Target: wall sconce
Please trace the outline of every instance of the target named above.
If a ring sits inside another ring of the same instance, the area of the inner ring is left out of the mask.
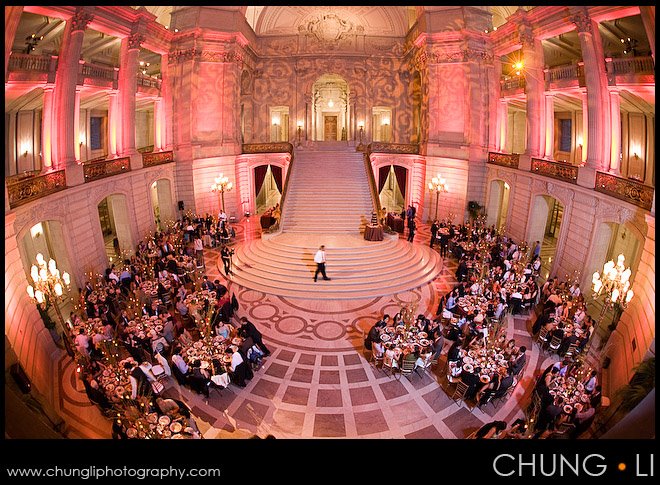
[[[635,159],[639,159],[639,157],[636,151],[633,155],[633,156]]]
[[[355,148],[359,151],[362,151],[364,148],[363,142],[364,130],[364,121],[358,121],[357,126],[358,126],[359,142],[358,146]]]
[[[273,117],[271,121],[273,126],[278,126],[280,122],[280,119],[275,117]]]
[[[297,146],[301,146],[301,140],[303,125],[303,121],[299,120],[298,122],[297,120]]]
[[[43,227],[41,223],[36,223],[30,230],[31,236],[33,239],[37,238],[43,234]]]
[[[332,99],[331,98],[328,102],[328,107],[331,108],[334,106],[334,103]]]
[[[381,124],[384,126],[386,126],[390,124],[390,119],[386,117],[387,118],[383,118]]]

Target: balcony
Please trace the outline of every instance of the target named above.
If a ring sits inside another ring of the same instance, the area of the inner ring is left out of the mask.
[[[79,64],[78,80],[77,85],[94,86],[105,88],[118,89],[118,79],[119,69],[117,68],[93,64],[86,62]]]
[[[419,154],[419,145],[415,144],[399,144],[393,143],[375,142],[371,142],[367,147],[367,153],[384,153],[407,154]]]
[[[123,157],[121,158],[107,160],[103,160],[95,162],[87,162],[83,164],[85,183],[90,182],[111,176],[130,171],[130,157]]]
[[[595,190],[602,193],[612,196],[630,203],[647,210],[651,209],[653,201],[654,187],[644,185],[635,181],[615,176],[608,173],[600,172],[596,172],[596,183]]]
[[[148,152],[142,153],[142,159],[144,167],[148,167],[174,162],[173,151],[165,151],[163,152]]]
[[[138,72],[137,77],[137,90],[142,93],[146,94],[160,96],[161,80],[160,79],[147,75]]]
[[[43,174],[44,175],[20,176],[6,179],[6,184],[8,195],[10,208],[14,209],[19,206],[56,192],[66,189],[66,179],[64,170],[59,170]]]
[[[545,79],[545,90],[559,90],[569,88],[582,87],[586,86],[583,63],[581,63],[554,67],[555,68],[544,69]]]
[[[518,169],[519,165],[519,154],[509,154],[494,152],[489,152],[488,159],[488,163],[492,164],[511,168]]]
[[[526,82],[524,76],[516,76],[516,77],[500,80],[501,85],[500,89],[501,89],[500,97],[504,97],[522,95],[525,93]]]
[[[270,143],[265,143],[243,144],[242,147],[242,154],[267,153],[293,153],[293,145],[288,142],[274,142]]]
[[[573,184],[577,184],[578,171],[578,167],[569,164],[533,158],[531,160],[531,172],[541,175],[561,180]]]
[[[655,74],[653,57],[648,56],[641,57],[620,58],[606,58],[606,72],[609,85],[632,84],[655,84]]]
[[[58,60],[57,56],[25,54],[12,52],[10,56],[7,70],[6,81],[14,81],[46,83],[54,83]]]

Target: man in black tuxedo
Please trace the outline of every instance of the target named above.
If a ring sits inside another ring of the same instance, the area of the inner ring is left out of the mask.
[[[271,354],[270,350],[265,346],[262,340],[262,335],[253,323],[249,321],[246,317],[241,317],[241,326],[239,329],[239,334],[244,338],[251,337],[254,342],[263,352],[265,357]]]
[[[439,228],[437,219],[436,221],[435,219],[432,224],[430,229],[431,233],[430,247],[433,248]]]
[[[521,372],[524,367],[526,360],[526,347],[522,345],[519,349],[519,354],[514,362],[510,364],[511,374],[515,376]]]

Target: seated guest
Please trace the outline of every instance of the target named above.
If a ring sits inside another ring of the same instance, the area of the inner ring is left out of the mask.
[[[507,426],[507,423],[504,421],[492,421],[492,422],[485,424],[478,430],[476,432],[474,436],[475,439],[498,439]]]
[[[242,357],[239,352],[234,352],[232,348],[228,347],[224,352],[232,356],[230,367],[230,376],[231,382],[242,388],[246,387],[245,381],[246,377],[246,365]]]
[[[526,347],[522,345],[519,349],[519,353],[515,360],[510,364],[511,373],[515,376],[519,374],[525,366],[526,358]]]

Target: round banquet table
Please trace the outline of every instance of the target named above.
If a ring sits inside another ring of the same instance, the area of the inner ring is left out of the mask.
[[[388,212],[387,219],[387,224],[392,230],[402,234],[404,233],[404,220],[397,215]]]
[[[365,228],[364,239],[370,241],[382,241],[384,237],[382,227],[379,225],[374,225],[368,224]]]

